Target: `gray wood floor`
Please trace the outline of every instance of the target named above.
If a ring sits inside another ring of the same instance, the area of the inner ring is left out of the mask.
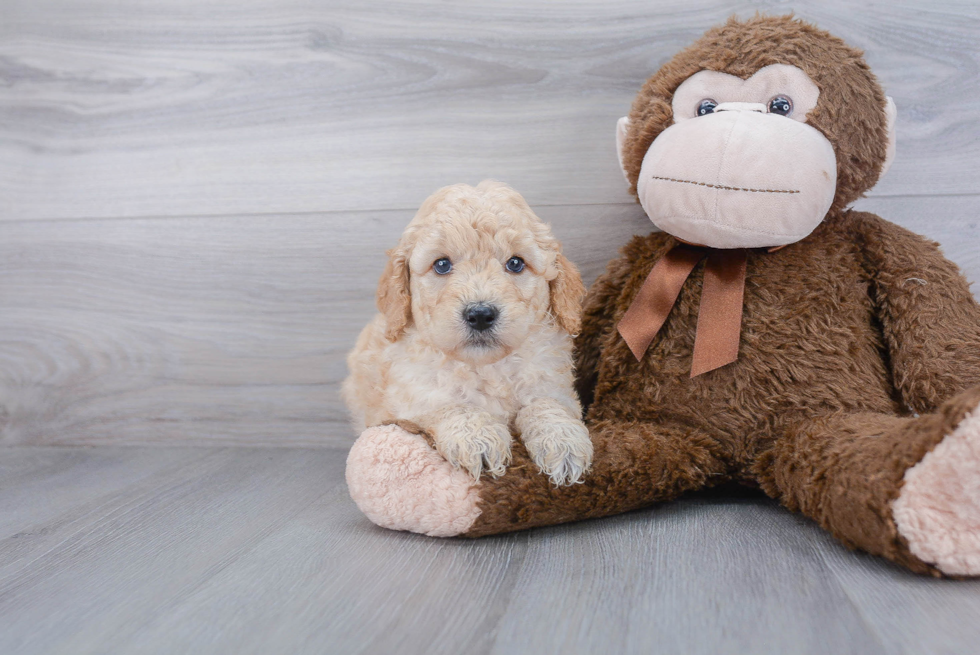
[[[980,642],[980,580],[952,581],[913,576],[881,560],[847,551],[810,522],[750,493],[707,494],[619,517],[480,540],[439,540],[378,529],[361,516],[347,495],[343,479],[344,449],[11,447],[0,466],[0,653],[751,653],[976,653]]]
[[[612,129],[647,76],[704,30],[734,14],[797,12],[860,47],[898,107],[898,157],[884,181],[857,205],[936,239],[974,282],[980,274],[980,4],[945,0],[749,2],[714,0],[497,0],[479,3],[387,0],[141,0],[0,0],[0,653],[598,653],[980,653],[980,581],[929,580],[842,548],[811,523],[749,493],[701,495],[632,515],[475,541],[434,540],[376,529],[355,510],[343,481],[344,456],[353,438],[337,394],[346,352],[373,311],[373,291],[385,255],[420,202],[440,185],[496,177],[514,185],[552,226],[590,282],[630,235],[651,229],[616,169]]]

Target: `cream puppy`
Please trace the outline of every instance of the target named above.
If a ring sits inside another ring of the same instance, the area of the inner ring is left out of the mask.
[[[347,361],[350,373],[342,388],[356,430],[398,419],[413,421],[428,433],[445,459],[478,479],[483,472],[499,477],[509,463],[512,433],[518,433],[534,462],[557,486],[578,482],[591,465],[593,449],[574,390],[571,336],[579,331],[583,285],[576,267],[561,254],[559,243],[518,193],[502,183],[486,180],[476,187],[460,184],[442,188],[426,200],[392,251],[378,287],[377,301],[380,312],[363,330]]]

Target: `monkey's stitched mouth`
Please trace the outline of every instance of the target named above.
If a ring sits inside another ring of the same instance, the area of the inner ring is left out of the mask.
[[[656,180],[694,185],[720,189],[721,190],[742,191],[756,193],[796,194],[801,192],[797,190],[760,189],[737,187],[713,184],[688,180],[677,179],[659,176],[652,176],[652,179]]]

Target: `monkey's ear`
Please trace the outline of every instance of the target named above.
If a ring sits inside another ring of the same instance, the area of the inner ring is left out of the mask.
[[[883,177],[890,167],[894,159],[896,152],[896,135],[895,126],[897,115],[897,109],[894,101],[889,95],[886,99],[886,105],[885,109],[887,133],[886,152],[886,156],[881,168],[879,176],[879,180]]]
[[[404,330],[411,318],[411,302],[409,282],[409,271],[407,250],[399,246],[387,251],[388,261],[379,282],[377,290],[377,306],[386,319],[386,337],[392,341],[396,340]]]
[[[585,295],[586,291],[577,267],[560,252],[556,256],[555,265],[558,271],[557,276],[549,282],[551,308],[552,312],[561,328],[569,334],[573,336],[577,335],[581,328],[582,299]]]
[[[624,157],[623,150],[630,122],[628,116],[624,116],[617,121],[616,132],[616,149],[618,162],[624,177],[629,183],[629,176],[623,165]]]

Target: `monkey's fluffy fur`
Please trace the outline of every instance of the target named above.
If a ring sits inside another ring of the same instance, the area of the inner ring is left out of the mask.
[[[504,184],[486,180],[475,188],[461,184],[442,189],[427,199],[390,255],[378,289],[379,315],[364,329],[348,359],[350,374],[342,390],[357,429],[392,421],[410,421],[425,429],[444,458],[478,478],[484,471],[499,477],[511,460],[511,431],[518,433],[539,469],[558,485],[578,482],[591,463],[592,445],[581,419],[581,407],[573,388],[572,337],[580,328],[581,299],[585,291],[577,270],[561,253],[560,245],[519,194]],[[476,302],[498,307],[500,316],[488,332],[469,331],[462,312]],[[433,270],[433,261],[445,257],[453,260],[450,273],[441,276]],[[526,262],[523,272],[506,271],[505,263],[516,254]]]
[[[860,52],[815,27],[790,17],[762,17],[720,25],[683,51],[649,79],[632,105],[623,163],[634,192],[643,157],[655,138],[672,122],[671,97],[680,82],[702,69],[747,77],[770,63],[800,67],[820,88],[818,104],[806,120],[833,144],[838,165],[837,195],[823,222],[808,237],[774,252],[749,250],[738,361],[692,379],[690,374],[704,266],[696,267],[642,361],[638,361],[615,329],[655,263],[679,242],[664,232],[634,238],[590,289],[576,346],[578,384],[595,450],[593,469],[580,486],[555,488],[533,470],[519,447],[505,476],[471,486],[473,510],[458,531],[476,536],[622,512],[673,498],[684,492],[728,482],[748,483],[813,519],[847,545],[889,558],[918,572],[980,575],[980,312],[966,280],[934,243],[875,216],[845,208],[878,180],[886,152],[886,99]],[[403,444],[410,437],[421,454],[427,448],[421,439],[399,432]],[[381,475],[365,468],[354,473],[364,480]],[[383,481],[389,490],[399,486],[390,476]]]

